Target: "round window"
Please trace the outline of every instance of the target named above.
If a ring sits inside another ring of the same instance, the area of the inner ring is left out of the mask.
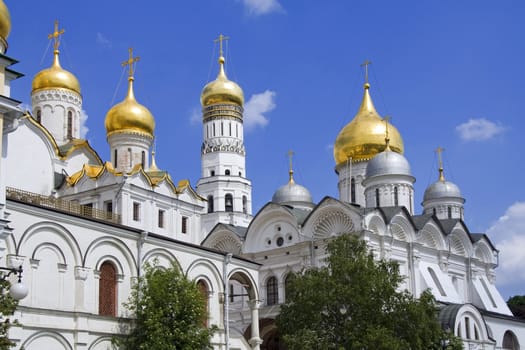
[[[282,237],[278,237],[276,242],[278,246],[282,246],[284,243],[284,239]]]

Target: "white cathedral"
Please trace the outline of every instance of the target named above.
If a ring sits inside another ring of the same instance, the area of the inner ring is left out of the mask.
[[[282,349],[274,320],[286,296],[286,280],[290,273],[324,263],[326,239],[342,234],[354,234],[365,240],[376,257],[397,261],[405,278],[403,286],[416,296],[429,288],[440,304],[439,322],[464,340],[465,349],[519,349],[525,342],[525,322],[514,318],[495,285],[498,250],[484,233],[471,233],[463,221],[463,198],[457,185],[446,180],[442,166],[438,170],[438,179],[425,190],[422,215],[414,206],[414,177],[403,153],[404,145],[399,131],[375,111],[367,82],[359,111],[337,136],[334,151],[340,198],[326,197],[315,204],[308,190],[295,182],[291,165],[288,182],[274,192],[271,202],[252,215],[252,187],[245,164],[242,89],[227,77],[221,48],[217,78],[205,86],[201,95],[203,132],[201,155],[201,176],[194,189],[188,180],[174,181],[168,173],[158,168],[152,148],[157,121],[147,108],[138,102],[133,88],[135,59],[130,49],[128,61],[128,91],[123,100],[111,108],[104,119],[110,158],[105,162],[80,134],[81,86],[74,74],[61,67],[59,60],[61,30],[56,23],[51,38],[55,47],[51,66],[37,73],[32,80],[31,112],[22,111],[17,100],[10,97],[10,83],[23,75],[10,68],[18,61],[6,55],[11,22],[6,4],[0,0],[0,124],[2,131],[0,174],[0,267],[23,268],[22,282],[28,287],[28,294],[20,303],[15,314],[22,326],[11,328],[9,335],[19,349],[95,350],[112,349],[111,338],[129,316],[122,306],[145,263],[157,259],[162,266],[175,262],[190,279],[194,280],[207,298],[208,325],[217,325],[219,330],[212,338],[214,349]]]

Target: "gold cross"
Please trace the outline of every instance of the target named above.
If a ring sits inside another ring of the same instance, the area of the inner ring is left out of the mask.
[[[229,40],[229,37],[225,36],[222,34],[220,34],[218,38],[214,40],[215,44],[217,42],[219,42],[219,53],[220,57],[223,57],[223,41],[228,40]]]
[[[48,34],[48,39],[53,39],[54,41],[53,46],[55,51],[59,49],[58,48],[60,44],[60,37],[65,31],[64,29],[60,30],[58,28],[58,20],[55,20],[54,25],[54,31],[52,34]]]
[[[360,65],[362,68],[364,65],[365,69],[365,83],[368,83],[369,82],[368,77],[368,67],[372,62],[368,60],[365,60],[363,64]]]
[[[385,140],[388,148],[389,144],[389,140],[390,142],[389,135],[389,127],[388,129],[389,122],[391,119],[391,117],[389,116],[385,116],[383,119],[383,120],[385,123]]]
[[[134,63],[140,60],[140,58],[139,56],[133,57],[133,48],[129,48],[129,59],[123,62],[122,63],[123,68],[124,66],[129,65],[129,77],[132,78],[134,73],[133,68],[133,63]]]
[[[444,150],[445,149],[439,146],[438,147],[436,150],[437,156],[438,154],[439,168],[439,180],[441,181],[445,181],[444,174],[443,175],[444,170],[443,167],[442,154]]]
[[[291,150],[290,149],[287,153],[287,154],[289,158],[289,170],[291,171],[293,170],[292,163],[293,157],[295,153]]]

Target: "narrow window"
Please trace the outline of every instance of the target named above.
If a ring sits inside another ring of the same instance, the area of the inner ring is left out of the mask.
[[[213,130],[212,134],[213,132],[213,136],[215,136],[216,132],[215,128],[216,130],[215,123],[212,124],[212,130],[213,128],[212,132]]]
[[[353,177],[351,180],[351,203],[355,203],[355,180]]]
[[[290,273],[286,276],[285,281],[285,296],[284,294],[285,299],[288,298],[289,298],[290,288],[291,283],[294,277],[292,273]]]
[[[222,121],[221,124],[221,136],[224,136],[224,126]]]
[[[242,177],[242,172],[240,172],[238,173],[239,177]]]
[[[118,153],[117,149],[115,149],[114,152],[114,165],[115,169],[117,166],[117,162],[118,158],[117,159]]]
[[[236,123],[236,137],[238,137],[238,126]]]
[[[380,200],[379,193],[379,189],[376,188],[375,192],[376,202],[376,207],[380,207]]]
[[[228,212],[233,212],[233,198],[231,194],[226,194],[225,199],[225,211]]]
[[[436,215],[436,208],[433,208],[433,215]]]
[[[38,123],[41,123],[41,111],[39,108],[37,111],[37,117],[36,119]]]
[[[158,227],[160,228],[164,228],[164,223],[165,211],[163,210],[159,210],[158,213]]]
[[[215,171],[213,170],[210,171],[210,176],[215,176]]]
[[[278,303],[278,290],[277,279],[273,276],[268,279],[267,284],[267,305],[274,305]]]
[[[107,201],[105,202],[104,203],[104,208],[106,215],[105,215],[107,219],[112,219],[113,208],[112,201]]]
[[[181,232],[185,234],[187,233],[188,223],[188,217],[183,216],[181,222]]]
[[[94,216],[93,215],[93,203],[89,203],[82,205],[82,209],[83,215],[90,217]]]
[[[234,285],[230,283],[229,286],[229,300],[230,302],[234,302],[235,298],[235,296]]]
[[[243,209],[243,213],[246,214],[247,212],[247,198],[248,197],[244,196],[242,198]]]
[[[232,136],[232,130],[231,121],[229,124],[229,136]]]
[[[465,327],[466,335],[466,339],[471,339],[470,323],[470,319],[469,317],[465,317]]]
[[[140,221],[140,203],[136,202],[133,202],[133,220],[136,221]]]
[[[207,138],[209,138],[209,125],[206,125],[206,129],[207,133],[206,134]]]
[[[67,118],[67,137],[68,139],[72,139],[73,137],[73,116],[71,111],[68,111]]]
[[[132,167],[132,149],[130,148],[128,148],[129,165],[129,167]]]
[[[209,195],[207,199],[208,205],[208,213],[213,213],[214,211],[214,198],[211,194],[210,197]]]
[[[397,208],[398,204],[398,187],[396,187],[398,186],[394,187],[394,206],[396,206]]]
[[[143,169],[146,165],[145,156],[145,151],[142,151],[141,154],[141,162]]]
[[[226,170],[225,171],[225,175],[229,176],[230,174],[230,170],[228,169]]]
[[[449,219],[452,218],[452,208],[450,205],[448,208],[448,217]]]
[[[107,261],[102,264],[100,268],[99,291],[99,314],[105,316],[116,316],[117,297],[117,272],[113,264]]]
[[[206,312],[202,323],[204,327],[208,327],[208,321],[209,303],[209,299],[208,301],[209,295],[209,290],[206,282],[200,279],[197,283],[198,288],[205,302],[205,308]]]

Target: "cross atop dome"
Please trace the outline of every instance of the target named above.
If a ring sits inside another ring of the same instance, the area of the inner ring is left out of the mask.
[[[60,45],[60,38],[65,32],[65,30],[63,29],[59,30],[59,24],[58,20],[55,20],[54,25],[54,32],[50,34],[48,34],[48,39],[53,40],[53,47],[55,51],[57,51]]]
[[[214,40],[215,43],[219,42],[219,56],[222,57],[224,56],[223,47],[223,41],[229,40],[229,37],[225,36],[222,34],[220,34],[218,38]]]
[[[439,170],[439,181],[443,182],[445,181],[443,163],[442,158],[442,154],[445,149],[439,146],[438,147],[436,150],[437,156],[438,154]]]
[[[365,60],[360,66],[365,68],[365,85],[369,85],[369,76],[368,67],[372,62],[368,60]]]
[[[134,79],[133,78],[134,73],[133,64],[139,61],[140,59],[140,57],[139,56],[133,57],[133,48],[129,48],[128,50],[129,54],[129,58],[121,64],[124,67],[129,65],[128,78]]]

